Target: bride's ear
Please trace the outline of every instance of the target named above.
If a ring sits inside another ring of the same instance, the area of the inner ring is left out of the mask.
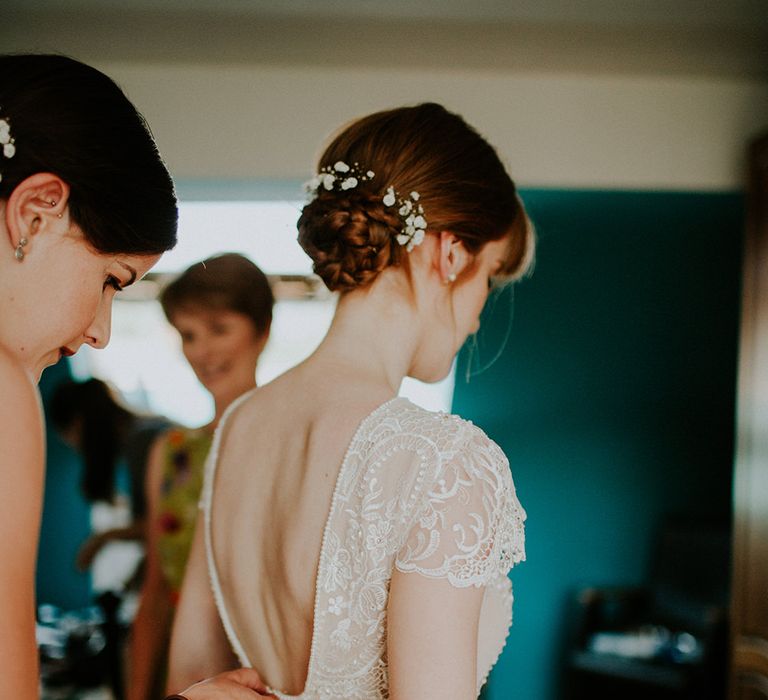
[[[53,227],[59,227],[68,202],[70,190],[69,185],[58,176],[51,173],[37,173],[23,180],[13,189],[6,203],[5,212],[5,223],[10,242],[13,248],[32,244],[34,236]]]
[[[444,283],[453,283],[460,275],[472,263],[472,257],[465,247],[463,242],[454,234],[448,231],[441,231],[438,235],[439,270],[441,279]]]

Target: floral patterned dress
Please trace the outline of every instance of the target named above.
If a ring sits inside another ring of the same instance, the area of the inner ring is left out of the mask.
[[[171,593],[172,603],[177,603],[192,542],[200,495],[202,489],[205,461],[212,443],[212,434],[201,429],[178,428],[168,432],[166,437],[163,478],[161,482],[158,547],[160,566]]]

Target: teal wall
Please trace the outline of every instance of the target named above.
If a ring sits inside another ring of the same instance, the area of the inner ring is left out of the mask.
[[[527,512],[527,560],[514,570],[515,619],[508,643],[484,693],[487,700],[554,700],[561,697],[560,668],[566,633],[568,603],[575,589],[588,584],[640,584],[646,575],[655,528],[664,513],[705,513],[729,519],[742,218],[743,200],[739,194],[654,193],[585,191],[529,191],[521,193],[538,229],[539,244],[535,274],[515,288],[512,309],[508,290],[486,308],[475,355],[480,364],[492,359],[511,330],[500,358],[466,383],[467,348],[461,353],[453,409],[483,427],[508,454],[519,496]]]
[[[45,495],[38,560],[36,582],[38,603],[50,603],[66,609],[75,609],[91,604],[90,581],[88,574],[78,572],[74,564],[79,545],[90,535],[89,509],[80,492],[79,481],[82,468],[80,458],[58,438],[54,430],[48,425],[47,438],[47,457]],[[44,371],[40,384],[41,394],[45,403],[55,387],[71,375],[65,360]]]

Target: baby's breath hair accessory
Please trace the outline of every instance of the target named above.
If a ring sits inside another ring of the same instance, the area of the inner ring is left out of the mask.
[[[412,190],[407,198],[400,195],[393,186],[389,186],[382,200],[383,204],[388,207],[397,206],[399,215],[403,222],[403,227],[396,237],[398,243],[405,246],[408,252],[423,242],[427,225],[422,205],[418,201],[420,197],[418,192]],[[305,184],[305,188],[312,196],[316,196],[318,191],[322,189],[329,191],[336,190],[344,191],[355,188],[362,182],[366,182],[374,178],[375,174],[372,170],[362,170],[357,162],[351,166],[342,161],[338,161],[332,166],[325,166],[321,168],[319,173]]]
[[[360,182],[366,182],[374,177],[374,172],[369,170],[363,172],[357,163],[351,166],[342,161],[338,161],[332,166],[324,166],[316,176],[306,183],[305,188],[314,196],[321,187],[328,191],[332,190],[338,186],[340,190],[345,191],[357,187]]]
[[[10,124],[8,120],[4,118],[0,118],[0,145],[2,145],[2,154],[4,158],[9,159],[13,157],[16,152],[15,141],[10,132]],[[0,172],[0,181],[2,181],[2,172]]]
[[[418,201],[420,197],[418,192],[412,191],[407,198],[400,196],[391,185],[382,200],[386,207],[398,205],[398,212],[403,220],[404,226],[400,233],[396,237],[399,244],[405,245],[408,252],[423,242],[427,225],[422,205]]]

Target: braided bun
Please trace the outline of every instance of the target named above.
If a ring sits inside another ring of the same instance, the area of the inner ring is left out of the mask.
[[[344,193],[322,191],[304,207],[298,223],[299,243],[313,261],[313,270],[322,279],[329,290],[345,292],[369,284],[387,266],[400,264],[404,248],[396,242],[395,237],[403,226],[395,208],[384,206],[382,196],[355,189]]]
[[[309,184],[315,198],[305,207],[299,222],[299,242],[314,262],[314,270],[331,290],[349,291],[371,283],[386,266],[405,266],[409,252],[429,234],[447,231],[457,238],[471,256],[477,256],[488,242],[507,239],[507,249],[497,278],[515,280],[529,269],[535,246],[534,231],[514,184],[494,148],[459,116],[436,104],[428,103],[374,113],[348,124],[331,141],[319,159],[315,177]]]

